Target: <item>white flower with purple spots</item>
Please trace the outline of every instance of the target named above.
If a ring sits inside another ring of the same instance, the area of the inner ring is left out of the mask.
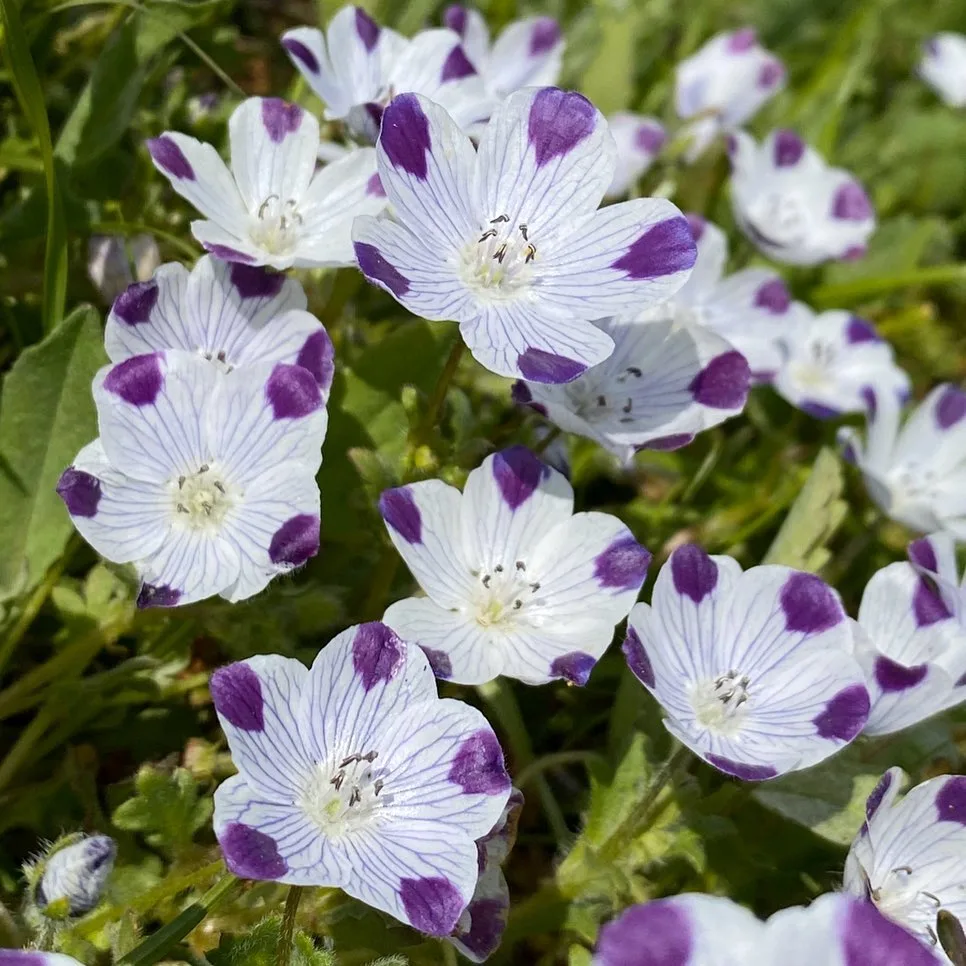
[[[231,170],[211,145],[177,132],[167,132],[147,143],[156,168],[168,178],[176,192],[190,202],[206,217],[191,223],[192,234],[210,252],[224,260],[284,269],[295,267],[345,266],[354,264],[350,234],[353,220],[359,214],[376,214],[385,207],[386,200],[376,172],[374,151],[363,147],[316,171],[319,136],[319,122],[301,108],[278,99],[249,98],[234,111],[229,122]]]
[[[459,701],[438,699],[435,678],[425,655],[378,622],[349,628],[322,649],[310,669],[294,659],[261,655],[217,670],[211,678],[210,690],[238,772],[215,792],[214,830],[230,870],[241,877],[305,886],[332,886],[431,935],[445,937],[455,930],[475,891],[479,875],[477,841],[492,831],[509,799],[511,788],[499,742],[481,712]]]
[[[948,534],[935,534],[912,543],[909,548],[910,563],[894,563],[878,571],[867,584],[860,605],[856,635],[856,655],[865,670],[872,703],[865,734],[882,735],[902,730],[966,700],[966,629],[963,625],[963,595],[959,585],[954,543]]]
[[[870,703],[861,668],[852,654],[852,631],[838,594],[816,576],[779,566],[756,566],[743,573],[738,563],[728,556],[710,556],[694,544],[676,549],[657,577],[651,605],[639,604],[631,611],[623,650],[630,669],[662,705],[668,730],[710,765],[746,781],[760,781],[814,765],[835,753],[859,734],[867,720]]]
[[[173,349],[195,353],[225,372],[265,361],[299,365],[311,372],[325,396],[329,392],[334,372],[334,352],[330,338],[321,323],[306,310],[307,300],[300,282],[261,267],[219,261],[212,256],[202,256],[190,272],[176,262],[159,267],[151,280],[132,284],[115,300],[106,324],[105,345],[109,358],[115,362],[160,350]]]
[[[697,434],[742,412],[749,392],[750,376],[747,360],[720,336],[698,325],[682,325],[670,319],[658,321],[607,319],[596,324],[614,339],[615,349],[611,357],[566,385],[517,382],[512,392],[515,400],[535,408],[563,430],[593,439],[627,464],[640,449],[673,450],[689,444]]]
[[[282,43],[292,62],[326,106],[325,118],[343,121],[351,134],[373,144],[378,138],[383,111],[393,97],[402,93],[420,93],[446,109],[461,128],[472,134],[488,118],[498,101],[487,92],[484,82],[456,34],[448,29],[422,31],[411,40],[380,26],[361,8],[347,5],[334,16],[325,34],[316,28],[299,27],[282,35]]]
[[[944,32],[934,35],[925,42],[918,70],[919,76],[935,90],[946,105],[957,108],[966,106],[966,36],[952,32]]]
[[[568,481],[520,445],[489,456],[468,478],[463,493],[437,479],[385,491],[378,502],[390,536],[426,595],[392,603],[382,619],[401,636],[424,647],[439,677],[465,684],[481,684],[503,675],[538,685],[560,677],[582,686],[613,638],[615,625],[627,615],[641,588],[651,556],[618,518],[599,512],[573,513],[573,491]]]
[[[307,562],[319,549],[320,501],[316,480],[327,423],[323,396],[315,376],[300,365],[259,363],[224,374],[202,357],[180,350],[137,355],[99,371],[93,386],[101,437],[82,449],[56,486],[79,532],[106,560],[134,564],[143,583],[137,601],[140,607],[185,605],[217,594],[236,602],[260,592],[273,578]]]
[[[865,438],[855,428],[843,428],[838,434],[845,458],[859,467],[871,497],[889,518],[920,532],[948,530],[959,540],[966,540],[966,393],[949,383],[935,387],[901,425],[901,403],[893,392],[870,392]]]
[[[937,914],[942,908],[966,924],[966,776],[941,776],[924,782],[898,797],[906,777],[900,768],[892,768],[885,773],[867,800],[865,822],[853,842],[845,864],[844,889],[873,902],[883,915],[907,928],[933,949],[943,962],[949,963],[938,941],[936,929]]]
[[[668,200],[639,199],[597,210],[613,175],[615,148],[604,118],[583,95],[551,88],[521,90],[507,98],[484,130],[478,152],[442,108],[417,95],[399,95],[386,110],[377,151],[380,177],[391,202],[394,218],[359,217],[352,234],[362,272],[420,318],[459,321],[461,335],[477,360],[492,372],[538,382],[567,383],[612,354],[614,341],[592,321],[624,311],[638,311],[667,298],[684,284],[696,254],[686,220]]]
[[[693,55],[677,65],[675,82],[675,106],[678,116],[687,121],[693,119],[685,129],[691,140],[687,154],[688,160],[694,160],[723,132],[733,131],[745,124],[770,99],[784,86],[785,70],[782,62],[759,44],[753,28],[743,28],[736,31],[715,36]]]
[[[909,376],[897,365],[892,347],[881,338],[871,323],[845,311],[835,310],[817,314],[801,303],[794,303],[793,322],[783,331],[778,341],[783,357],[782,364],[772,380],[774,389],[794,406],[818,418],[833,418],[847,413],[866,412],[879,396],[890,393],[900,400],[908,396],[911,385]]]
[[[878,912],[870,903],[839,892],[822,895],[806,907],[785,908],[761,923],[753,913],[724,896],[685,894],[633,906],[601,929],[591,966],[939,966],[939,961],[916,938]]]
[[[444,11],[444,24],[459,36],[467,56],[482,78],[487,91],[499,101],[521,88],[554,86],[559,79],[565,43],[557,21],[547,16],[530,17],[510,23],[492,44],[485,20],[477,10],[459,5],[451,5]]]
[[[510,904],[509,892],[502,866],[515,842],[519,817],[524,801],[522,793],[514,787],[502,815],[488,835],[477,841],[479,871],[479,878],[474,895],[449,939],[464,956],[473,962],[483,962],[493,954],[499,946],[506,926]]]
[[[875,212],[863,187],[848,171],[828,166],[821,156],[791,130],[773,131],[759,146],[748,133],[739,131],[728,138],[728,151],[732,164],[731,195],[735,218],[744,234],[767,256],[783,263],[798,265],[813,265],[832,259],[854,259],[862,256],[876,224]]]
[[[609,129],[614,138],[617,150],[615,172],[605,195],[609,199],[624,197],[632,191],[643,174],[647,171],[666,143],[666,134],[664,128],[655,118],[642,116],[626,112],[619,112],[607,117]]]

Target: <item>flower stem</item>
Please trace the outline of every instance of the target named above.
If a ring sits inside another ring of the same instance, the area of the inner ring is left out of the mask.
[[[532,448],[532,452],[538,456],[544,453],[552,443],[556,441],[561,436],[561,431],[559,427],[555,427],[547,432],[541,440]]]
[[[415,435],[415,443],[424,444],[430,437],[440,415],[450,385],[459,365],[465,346],[462,337],[458,335],[432,393],[425,413]]]
[[[278,950],[277,949],[276,966],[289,966],[295,931],[297,911],[304,891],[303,887],[293,885],[289,889],[286,900]]]
[[[516,787],[522,790],[531,781],[541,776],[544,771],[565,765],[577,763],[583,763],[590,764],[596,761],[602,763],[606,761],[603,755],[595,752],[574,750],[575,751],[563,751],[546,755],[536,759],[519,771],[515,781]]]
[[[903,272],[857,279],[853,281],[823,285],[814,289],[811,294],[811,299],[821,307],[844,305],[850,305],[868,298],[904,288],[920,286],[931,286],[966,282],[966,264],[947,264],[923,267]]]

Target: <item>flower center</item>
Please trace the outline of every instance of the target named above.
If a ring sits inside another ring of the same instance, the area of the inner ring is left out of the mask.
[[[779,245],[790,245],[801,244],[808,238],[810,225],[809,208],[803,197],[796,193],[772,193],[764,196],[755,202],[750,211],[755,230],[769,243]]]
[[[463,248],[460,258],[460,275],[467,287],[494,299],[514,297],[530,284],[532,277],[532,266],[537,258],[537,250],[526,224],[513,225],[508,215],[501,214],[482,228],[478,237]]]
[[[935,930],[936,917],[943,903],[936,895],[919,887],[917,876],[909,866],[902,866],[889,871],[881,885],[871,890],[870,897],[884,915],[907,926],[918,934],[928,943],[935,946],[939,940]]]
[[[939,476],[933,468],[909,461],[895,468],[891,474],[891,486],[893,499],[896,504],[912,502],[924,502],[931,503],[936,499]]]
[[[823,387],[829,382],[829,369],[835,364],[837,356],[836,348],[831,344],[818,340],[814,340],[808,345],[806,350],[799,359],[792,363],[791,370],[797,382],[801,385],[811,387]]]
[[[749,678],[734,670],[730,670],[714,679],[709,679],[692,686],[691,700],[697,720],[702,726],[730,738],[739,732],[743,723],[749,698]]]
[[[170,486],[176,521],[193,529],[215,529],[219,527],[228,511],[235,506],[240,495],[227,484],[219,467],[206,463],[201,465],[196,473],[183,475],[171,481]]]
[[[575,414],[590,424],[609,422],[619,411],[618,422],[622,424],[629,424],[635,421],[633,398],[622,390],[627,383],[633,384],[643,376],[642,370],[635,366],[629,366],[609,382],[610,393],[603,392],[603,386],[596,386],[580,379],[566,385],[565,392],[571,407]]]
[[[379,754],[375,750],[364,753],[355,753],[328,763],[320,763],[317,770],[306,784],[296,803],[315,824],[329,837],[338,837],[351,832],[370,821],[375,813],[392,799],[385,791],[386,769],[373,766]]]
[[[478,580],[474,617],[482,628],[510,624],[518,618],[525,616],[532,617],[534,609],[541,605],[542,600],[536,596],[540,589],[541,584],[528,576],[525,562],[517,559],[510,569],[499,563],[490,569],[483,568],[472,572]]]
[[[260,206],[250,232],[253,242],[265,251],[278,255],[292,254],[298,242],[303,219],[298,210],[296,201],[290,198],[284,201],[276,194],[271,194]]]

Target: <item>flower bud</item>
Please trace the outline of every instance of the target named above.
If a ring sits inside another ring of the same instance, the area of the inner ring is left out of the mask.
[[[116,842],[110,837],[103,834],[82,838],[55,850],[47,857],[35,895],[37,907],[47,915],[56,918],[81,915],[91,910],[96,905],[113,866],[116,853]]]

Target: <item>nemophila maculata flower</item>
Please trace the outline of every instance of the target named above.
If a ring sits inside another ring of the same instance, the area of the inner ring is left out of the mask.
[[[941,32],[929,38],[923,45],[922,57],[918,69],[919,76],[936,91],[946,105],[958,108],[966,106],[966,35],[952,32]]]
[[[456,928],[449,938],[453,945],[467,958],[473,962],[482,962],[489,958],[499,947],[507,922],[510,904],[509,892],[502,866],[515,842],[519,817],[524,801],[522,793],[514,787],[502,815],[488,835],[477,841],[479,878],[473,897],[461,916]]]
[[[555,85],[559,80],[565,43],[557,21],[548,16],[535,16],[509,23],[492,44],[486,21],[476,9],[452,4],[444,12],[444,24],[459,36],[467,56],[480,75],[488,92],[499,100],[524,87],[542,87]]]
[[[179,132],[167,132],[147,142],[155,167],[167,177],[175,191],[197,208],[206,218],[191,223],[192,233],[205,249],[223,260],[277,268],[343,266],[354,264],[350,235],[352,221],[358,214],[374,214],[384,209],[386,200],[376,173],[374,152],[362,147],[316,171],[320,129],[316,119],[298,106],[275,98],[248,98],[233,113],[229,122],[231,165],[230,171],[213,147]]]
[[[211,256],[202,256],[190,271],[178,263],[168,263],[157,270],[152,279],[131,285],[115,300],[106,324],[105,345],[109,358],[117,363],[133,356],[169,349],[182,350],[202,356],[224,372],[266,361],[300,365],[313,375],[324,395],[328,395],[334,372],[334,350],[328,334],[318,319],[306,310],[307,299],[299,281],[262,267],[223,262]]]
[[[215,790],[214,829],[229,869],[241,877],[307,886],[332,886],[427,933],[444,938],[454,932],[474,894],[479,876],[477,841],[488,835],[501,817],[512,791],[498,740],[480,711],[459,701],[437,698],[436,682],[427,658],[417,646],[405,643],[383,624],[369,623],[347,629],[322,649],[309,670],[296,660],[273,655],[259,656],[217,670],[210,681],[211,694],[238,773]]]
[[[109,561],[134,564],[143,583],[137,600],[139,607],[184,605],[216,594],[236,602],[260,592],[273,578],[307,562],[319,550],[320,500],[316,481],[327,424],[323,395],[315,378],[305,367],[280,363],[259,363],[224,374],[203,357],[180,350],[137,355],[100,371],[93,382],[101,437],[82,449],[56,487],[81,535]]]
[[[630,669],[662,705],[668,730],[710,765],[746,781],[765,780],[821,762],[856,737],[867,721],[870,703],[862,672],[852,653],[852,630],[838,594],[817,576],[779,566],[756,566],[743,573],[738,563],[728,556],[710,556],[694,544],[676,549],[658,575],[650,604],[637,604],[631,612],[623,650]]]
[[[900,400],[891,392],[870,391],[865,434],[852,427],[840,429],[839,439],[845,458],[859,467],[871,498],[889,518],[921,532],[948,530],[959,540],[966,540],[966,393],[951,384],[943,384],[933,389],[902,424]]]
[[[614,339],[615,349],[611,357],[564,386],[517,382],[512,390],[514,399],[537,410],[562,429],[592,439],[627,463],[641,449],[673,450],[689,444],[697,434],[743,411],[751,381],[747,360],[720,336],[698,325],[682,325],[674,320],[606,319],[596,324]]]
[[[906,776],[899,767],[887,770],[867,800],[865,822],[851,845],[844,869],[844,889],[873,902],[884,915],[917,935],[945,964],[949,962],[938,941],[936,929],[937,914],[942,908],[966,924],[966,777],[949,775],[926,780],[899,797]]]
[[[609,199],[624,197],[632,190],[642,176],[649,168],[666,143],[666,134],[664,128],[655,118],[642,116],[626,112],[619,112],[607,117],[609,129],[614,138],[617,150],[614,174],[605,195]]]
[[[878,333],[871,323],[846,311],[836,310],[816,314],[800,302],[792,306],[792,322],[783,330],[778,342],[782,355],[782,363],[771,382],[776,391],[794,406],[818,418],[833,418],[847,413],[866,412],[877,396],[890,393],[900,400],[909,397],[910,377],[897,365],[892,347]]]
[[[601,929],[591,966],[788,966],[940,966],[932,952],[901,927],[879,913],[871,903],[840,893],[822,895],[807,906],[782,909],[763,922],[747,909],[726,897],[702,894],[684,894],[633,906]]]
[[[603,117],[582,95],[550,88],[520,90],[504,101],[482,134],[478,152],[445,111],[425,98],[409,94],[396,97],[386,111],[377,150],[380,177],[392,204],[393,218],[359,217],[353,233],[359,266],[368,279],[386,290],[414,314],[430,320],[455,320],[475,359],[493,372],[537,382],[567,383],[612,354],[614,341],[593,321],[623,311],[638,311],[669,297],[685,282],[696,253],[686,220],[669,201],[642,198],[597,210],[614,172],[615,146]]]
[[[765,255],[779,262],[796,265],[814,265],[832,259],[854,259],[862,256],[876,224],[875,211],[862,185],[847,171],[831,167],[792,130],[776,130],[759,145],[748,133],[740,131],[728,136],[728,153],[732,163],[731,196],[736,221],[747,238]]]
[[[347,5],[334,16],[325,33],[315,28],[301,27],[285,32],[281,41],[292,62],[325,105],[325,118],[343,121],[352,135],[374,143],[378,137],[384,108],[396,94],[411,92],[423,94],[446,109],[462,129],[472,133],[489,117],[497,102],[487,91],[484,82],[454,31],[446,29],[422,31],[410,40],[378,24],[361,8]]]
[[[34,887],[32,899],[39,910],[52,917],[59,918],[83,915],[96,906],[113,868],[117,850],[116,842],[109,836],[103,835],[84,836],[78,835],[69,837],[47,854],[32,868],[39,876]]]
[[[739,129],[784,86],[785,70],[781,61],[760,45],[755,30],[747,27],[733,32],[716,35],[690,57],[678,64],[675,77],[675,108],[679,117],[686,121],[693,119],[684,129],[691,139],[686,156],[692,161],[701,154],[719,134]]]
[[[561,678],[582,686],[613,637],[615,625],[627,615],[641,588],[651,556],[618,518],[599,512],[573,513],[573,491],[568,481],[520,445],[489,456],[468,478],[463,492],[436,479],[384,491],[378,504],[391,538],[426,595],[392,603],[382,619],[402,637],[425,648],[438,677],[465,684],[481,684],[503,674],[534,685]]]
[[[866,673],[872,705],[865,733],[873,735],[890,734],[915,724],[966,700],[966,627],[961,624],[963,596],[959,585],[953,540],[946,534],[935,534],[912,543],[909,548],[910,563],[893,563],[875,573],[864,590],[856,630],[856,654]]]

